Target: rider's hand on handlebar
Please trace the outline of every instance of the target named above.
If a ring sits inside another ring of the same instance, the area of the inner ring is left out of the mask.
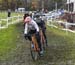
[[[27,41],[28,35],[29,34],[25,34],[24,36]]]

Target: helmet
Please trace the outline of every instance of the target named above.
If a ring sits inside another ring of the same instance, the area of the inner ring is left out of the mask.
[[[31,21],[31,17],[29,15],[27,18],[26,16],[25,23],[26,23]]]
[[[40,14],[36,14],[35,17],[38,18],[40,17]]]
[[[27,13],[24,14],[24,19],[30,15]]]

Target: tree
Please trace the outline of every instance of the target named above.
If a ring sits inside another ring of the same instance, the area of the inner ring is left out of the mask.
[[[58,9],[62,7],[63,7],[63,5],[66,0],[0,0],[0,9],[8,10],[7,9],[9,8],[13,10],[16,8],[23,7],[27,9],[25,10],[30,10],[31,9],[33,5],[32,6],[32,2],[36,2],[38,4],[35,4],[36,8],[36,11],[38,9],[42,9],[42,6],[44,6],[45,9],[51,10],[55,9],[55,5],[53,4],[57,3],[58,5],[57,4]],[[43,4],[42,3],[43,1]]]

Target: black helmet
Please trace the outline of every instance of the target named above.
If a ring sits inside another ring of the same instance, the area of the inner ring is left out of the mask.
[[[37,15],[34,17],[38,18],[41,16]]]

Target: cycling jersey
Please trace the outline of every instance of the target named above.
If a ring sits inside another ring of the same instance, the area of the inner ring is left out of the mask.
[[[37,30],[35,31],[39,32],[39,28],[35,21],[33,20],[29,21],[31,22],[25,24],[24,34],[27,34],[29,30]]]
[[[36,18],[36,20],[35,20],[39,27],[44,29],[45,25],[45,22],[41,19],[40,18]]]

